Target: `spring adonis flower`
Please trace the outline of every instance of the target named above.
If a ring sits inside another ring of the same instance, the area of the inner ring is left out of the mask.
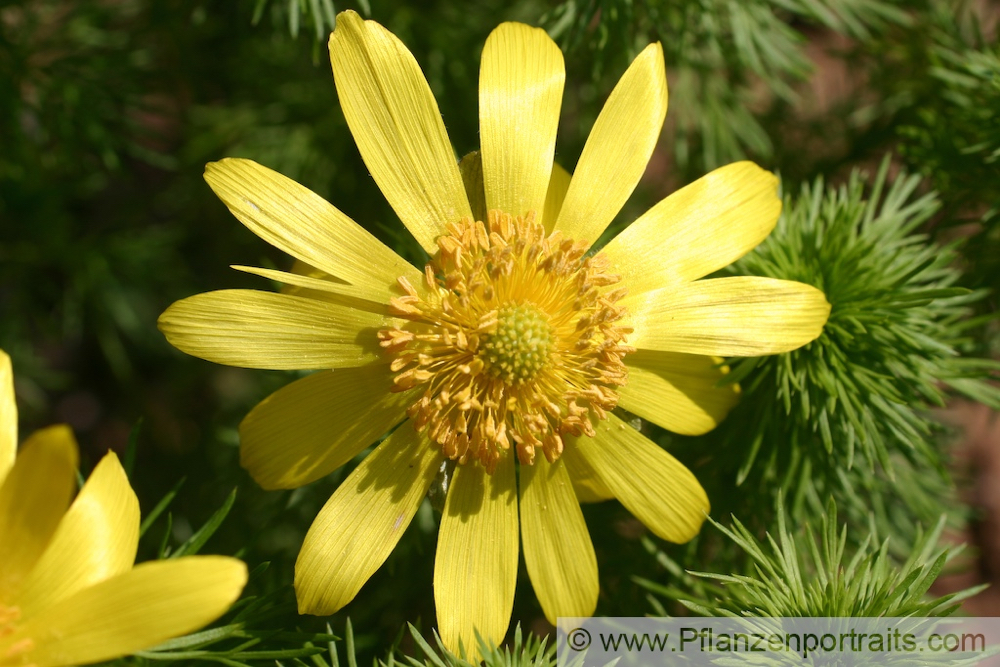
[[[138,651],[200,628],[225,612],[239,595],[247,579],[246,566],[237,559],[212,556],[190,556],[168,561],[154,561],[134,566],[140,526],[138,501],[115,454],[110,452],[100,462],[70,505],[75,486],[78,449],[70,429],[62,425],[39,430],[26,440],[16,458],[17,424],[10,359],[0,350],[0,666],[55,667],[105,661]]]
[[[658,139],[668,103],[661,45],[648,46],[629,67],[603,107],[572,177],[552,162],[565,73],[561,53],[544,31],[515,23],[503,23],[485,41],[480,74],[480,153],[457,162],[434,98],[412,54],[383,26],[345,11],[329,42],[339,100],[362,157],[385,197],[431,259],[422,271],[408,264],[337,209],[304,187],[249,160],[228,159],[208,166],[205,179],[236,217],[260,237],[299,260],[295,273],[239,267],[285,284],[286,293],[225,289],[176,302],[159,319],[168,341],[189,354],[223,364],[266,369],[325,369],[281,389],[257,406],[241,423],[241,462],[264,488],[296,488],[334,471],[388,431],[393,431],[342,483],[311,526],[297,561],[295,583],[301,613],[330,614],[345,605],[388,557],[445,460],[456,462],[441,522],[434,575],[439,631],[449,648],[475,648],[474,627],[488,641],[501,641],[510,622],[521,536],[527,570],[546,617],[591,615],[598,596],[598,566],[578,501],[615,497],[657,536],[682,543],[696,535],[710,506],[701,485],[683,465],[612,413],[617,405],[677,433],[702,433],[714,427],[736,400],[732,388],[718,388],[718,357],[774,354],[796,348],[819,336],[830,310],[823,293],[805,284],[755,277],[698,280],[740,257],[766,238],[781,211],[775,176],[746,161],[718,169],[659,203],[594,255],[587,253],[634,190]]]

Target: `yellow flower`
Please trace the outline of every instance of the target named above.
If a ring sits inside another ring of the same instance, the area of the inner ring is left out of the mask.
[[[500,25],[484,44],[480,79],[480,151],[457,163],[434,98],[414,58],[399,40],[379,24],[345,11],[329,41],[335,82],[345,117],[372,176],[408,230],[433,258],[422,272],[408,264],[339,210],[298,184],[249,160],[229,159],[208,165],[205,179],[238,219],[262,238],[300,261],[296,273],[237,267],[286,284],[286,294],[230,289],[177,301],[161,316],[160,327],[172,344],[190,354],[223,364],[265,369],[327,369],[288,385],[258,405],[241,424],[241,462],[264,488],[296,488],[338,469],[384,433],[398,426],[346,479],[314,521],[298,558],[295,582],[301,613],[330,614],[349,602],[390,554],[446,458],[457,462],[440,525],[434,580],[440,634],[449,647],[475,647],[473,627],[494,643],[502,639],[510,622],[518,559],[519,524],[527,570],[547,618],[590,615],[598,596],[597,564],[578,500],[616,498],[660,538],[682,543],[696,535],[710,506],[703,490],[689,470],[610,412],[617,405],[680,434],[698,434],[712,429],[736,401],[734,389],[718,388],[718,357],[774,354],[802,346],[819,335],[830,310],[823,293],[805,284],[753,277],[698,280],[739,258],[765,239],[781,209],[775,176],[746,161],[720,168],[657,204],[593,257],[587,252],[631,195],[655,147],[666,112],[667,92],[662,48],[652,43],[631,64],[603,108],[572,177],[552,161],[565,74],[561,52],[543,31],[513,22]]]
[[[15,461],[17,422],[10,359],[0,350],[0,666],[56,667],[108,660],[141,650],[202,627],[224,613],[239,595],[247,579],[246,566],[237,559],[213,556],[191,557],[144,563],[133,567],[139,535],[139,505],[115,453],[106,454],[74,500],[78,449],[70,429],[60,425],[38,431],[27,439]]]

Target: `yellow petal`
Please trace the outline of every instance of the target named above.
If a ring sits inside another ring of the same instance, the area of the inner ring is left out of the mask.
[[[578,501],[582,503],[594,503],[612,499],[616,496],[611,492],[586,460],[580,456],[573,450],[566,450],[560,460],[565,462],[566,468],[572,482]]]
[[[391,393],[392,377],[387,364],[375,364],[360,367],[323,371],[298,380],[274,393],[256,406],[240,424],[240,463],[264,489],[290,489],[300,487],[326,475],[344,464],[406,417],[406,408],[415,400],[409,393]]]
[[[352,10],[337,15],[336,29],[330,38],[329,47],[335,82],[343,112],[365,163],[388,201],[402,221],[429,254],[436,252],[435,238],[444,233],[446,224],[471,215],[455,156],[434,97],[416,61],[402,42],[378,23],[363,20]]]
[[[69,504],[76,486],[75,475],[78,462],[77,445],[70,428],[59,425],[37,431],[26,440],[16,461],[0,488],[0,596],[0,600],[15,600],[25,580],[48,545]]]
[[[439,448],[415,431],[410,423],[404,423],[351,473],[328,501],[308,531],[297,561],[295,571],[295,586],[299,612],[320,615],[332,614],[351,601],[365,583],[386,560],[411,521],[435,476],[443,457]]]
[[[0,349],[0,486],[14,463],[17,446],[17,412],[14,391],[12,365],[9,357],[4,351]]]
[[[624,358],[628,369],[628,384],[618,389],[621,407],[668,430],[684,435],[699,435],[714,429],[737,403],[739,395],[736,385],[717,387],[727,371],[718,366],[719,359],[705,356],[646,350],[640,350]]]
[[[221,290],[197,295],[175,302],[159,317],[158,326],[170,343],[185,353],[217,363],[241,367],[280,370],[304,370],[359,366],[380,358],[377,331],[386,325],[387,317],[356,309],[295,296],[252,290]]]
[[[518,519],[513,456],[509,454],[501,459],[493,475],[489,475],[478,465],[460,465],[456,467],[441,523],[435,562],[434,587],[439,633],[446,647],[457,653],[461,646],[473,661],[479,660],[475,631],[489,644],[499,644],[507,632],[512,611],[518,560]]]
[[[525,562],[531,582],[547,619],[554,624],[559,616],[583,617],[592,615],[596,607],[599,589],[597,563],[592,543],[569,476],[561,459],[550,465],[544,457],[538,457],[533,465],[520,467],[520,514]]]
[[[555,227],[569,237],[577,240],[596,241],[620,210],[639,182],[657,142],[667,110],[667,86],[662,48],[658,42],[648,46],[632,63],[612,92],[593,127],[580,158]]]
[[[805,345],[819,336],[830,313],[830,305],[821,291],[803,283],[759,277],[732,277],[698,281],[647,292],[636,297],[630,295],[621,301],[631,315],[635,332],[628,340],[636,348],[719,356],[756,356],[786,352]]]
[[[229,158],[206,165],[205,179],[219,197],[239,220],[262,239],[290,255],[360,288],[367,288],[383,299],[397,294],[391,289],[398,276],[405,275],[414,280],[421,278],[418,271],[368,232],[317,194],[285,176],[247,159]]]
[[[25,582],[20,594],[14,602],[20,607],[22,616],[26,618],[80,590],[131,569],[135,559],[139,535],[140,516],[138,500],[116,455],[110,451],[99,463],[61,521],[48,547]]]
[[[633,295],[669,285],[699,279],[732,263],[757,246],[774,228],[781,211],[781,201],[777,194],[778,178],[751,162],[738,162],[715,170],[662,200],[606,245],[603,251]]]
[[[239,265],[232,265],[231,268],[246,273],[259,276],[282,284],[281,293],[334,303],[380,314],[386,312],[385,304],[389,296],[384,293],[379,294],[370,288],[354,286],[333,280],[328,274],[315,269],[322,277],[316,277],[306,274]],[[305,264],[300,262],[301,266],[309,268]]]
[[[26,663],[39,667],[58,667],[108,660],[154,646],[166,640],[198,629],[222,615],[238,597],[247,579],[246,566],[238,559],[216,556],[194,556],[172,560],[144,563],[127,572],[84,589],[26,620],[13,635],[0,641],[0,653],[28,639],[34,645],[21,656]]]
[[[482,56],[479,89],[480,136],[487,209],[503,211],[512,215],[523,215],[531,211],[540,214],[544,205],[551,172],[565,76],[562,53],[544,30],[517,23],[501,23],[486,40]]]
[[[459,164],[464,186],[470,203],[474,219],[480,221],[487,221],[487,210],[481,153],[477,151],[472,151],[462,158]]]
[[[540,222],[545,228],[550,234],[554,227],[571,182],[571,174],[556,162],[553,162],[551,173],[544,206]]]
[[[374,290],[370,287],[351,285],[336,277],[301,260],[296,259],[289,272],[235,265],[230,268],[267,278],[281,284],[280,293],[349,306],[375,313],[385,313],[386,298],[384,294],[376,295]],[[397,291],[393,296],[398,296],[401,292]]]
[[[582,456],[621,503],[627,509],[656,535],[670,542],[681,543],[687,542],[697,534],[710,508],[706,494],[695,476],[671,455],[653,443],[613,414],[609,414],[608,419],[597,424],[595,438],[567,436],[566,453],[572,448],[578,450],[573,454]]]

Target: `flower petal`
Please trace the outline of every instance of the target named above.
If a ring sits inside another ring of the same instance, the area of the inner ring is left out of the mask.
[[[18,419],[14,391],[12,365],[9,357],[4,351],[0,349],[0,486],[14,464],[17,447],[17,435]]]
[[[240,424],[240,463],[264,489],[294,489],[321,478],[344,464],[406,417],[406,409],[415,399],[406,393],[391,393],[392,377],[387,364],[372,364],[360,367],[323,371],[298,380],[272,394],[253,409]]]
[[[665,198],[607,244],[603,251],[633,295],[669,285],[699,279],[734,262],[762,242],[775,226],[781,210],[781,201],[777,194],[778,178],[753,163],[744,161],[721,167]]]
[[[571,182],[571,174],[556,162],[553,162],[546,198],[540,222],[548,233],[552,232],[561,209]]]
[[[455,156],[435,99],[416,61],[400,40],[378,23],[363,20],[353,10],[339,13],[329,44],[331,60],[336,86],[344,114],[365,163],[388,201],[402,221],[429,254],[437,251],[435,239],[445,231],[445,224],[471,215]]]
[[[621,303],[630,311],[635,332],[629,342],[638,348],[719,356],[755,356],[782,353],[801,347],[820,336],[830,312],[830,305],[821,291],[803,283],[759,277],[732,277],[698,281],[647,292],[636,297],[629,295]]]
[[[482,55],[479,88],[480,137],[485,188],[488,210],[498,210],[517,216],[533,212],[542,214],[551,172],[565,77],[562,53],[545,31],[519,23],[506,22],[494,29],[486,41]]]
[[[434,479],[443,457],[438,447],[416,432],[409,423],[404,423],[351,473],[327,502],[308,531],[295,567],[295,587],[300,613],[323,615],[332,614],[351,601],[365,583],[385,561],[408,526]]]
[[[13,601],[20,607],[23,618],[30,618],[42,610],[82,589],[131,569],[135,559],[139,535],[140,516],[138,500],[115,453],[110,452],[103,457],[62,519],[48,547],[27,579],[19,596]]]
[[[392,289],[398,276],[406,275],[413,280],[420,279],[420,272],[368,232],[317,194],[289,178],[248,159],[228,158],[206,166],[205,179],[216,194],[245,226],[273,246],[303,261],[374,295],[374,299],[385,301],[396,294]]]
[[[597,424],[595,437],[567,437],[566,454],[572,448],[589,463],[599,477],[625,507],[657,536],[674,543],[685,543],[697,534],[710,508],[707,496],[697,479],[684,465],[613,414],[609,414],[608,419]]]
[[[578,501],[582,503],[595,503],[616,498],[603,482],[587,461],[573,450],[566,450],[560,460],[564,461],[575,491]]]
[[[538,457],[534,464],[520,467],[520,517],[525,561],[531,582],[547,619],[554,624],[559,616],[584,617],[592,615],[596,607],[599,590],[597,561],[587,527],[567,471],[561,459],[550,465],[544,457]]]
[[[376,332],[388,322],[385,316],[343,306],[296,296],[251,290],[221,290],[197,295],[175,302],[159,317],[158,326],[170,343],[185,353],[217,363],[241,367],[280,370],[305,370],[360,366],[380,358]]]
[[[348,284],[326,272],[296,258],[289,272],[232,264],[230,268],[262,277],[281,284],[280,293],[347,306],[374,313],[386,313],[386,294],[376,295],[373,289]],[[402,292],[397,292],[391,296],[397,296]]]
[[[645,170],[661,131],[667,108],[667,85],[662,48],[658,42],[648,46],[633,62],[610,95],[589,136],[570,184],[565,201],[554,228],[563,232],[569,238],[594,242],[612,221],[635,188]]]
[[[462,646],[473,662],[478,660],[477,630],[486,643],[500,644],[510,624],[516,580],[518,557],[518,517],[513,456],[509,454],[501,459],[493,475],[488,475],[480,465],[458,465],[451,483],[441,524],[435,561],[434,588],[439,632],[443,643],[456,654]]]
[[[75,478],[78,461],[78,448],[71,429],[61,425],[38,430],[26,440],[12,468],[0,488],[0,600],[15,600],[25,580],[48,545],[69,504],[76,486]]]
[[[488,220],[481,152],[473,151],[463,157],[459,164],[459,166],[467,196],[469,200],[474,220],[483,221]]]
[[[684,435],[699,435],[714,429],[738,402],[739,394],[737,385],[717,386],[728,371],[718,365],[721,360],[707,356],[647,350],[639,350],[624,358],[628,369],[628,384],[617,390],[621,407],[668,430]]]
[[[15,633],[0,641],[0,655],[5,648],[27,645],[24,640],[31,641],[21,660],[36,667],[58,667],[108,660],[154,646],[166,640],[198,629],[222,615],[238,597],[247,579],[247,567],[238,559],[216,556],[192,556],[179,559],[144,563],[125,573],[108,579],[64,599],[21,624]]]
[[[328,274],[317,269],[311,269],[320,275],[315,276],[299,273],[239,265],[230,265],[235,270],[265,278],[282,284],[281,293],[342,305],[378,314],[385,314],[385,303],[390,296],[387,294],[375,294],[373,290],[362,288],[336,281]],[[308,265],[297,261],[297,266],[308,267]]]

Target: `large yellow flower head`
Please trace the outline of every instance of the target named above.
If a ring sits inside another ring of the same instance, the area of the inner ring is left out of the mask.
[[[711,430],[735,403],[733,388],[718,388],[720,357],[774,354],[804,345],[819,335],[830,310],[822,292],[801,283],[750,277],[698,280],[749,252],[772,230],[780,211],[776,177],[747,161],[720,168],[657,204],[595,255],[588,252],[636,187],[657,141],[668,105],[662,47],[652,43],[630,66],[603,107],[572,177],[552,161],[564,82],[563,55],[544,31],[513,22],[500,25],[485,42],[480,75],[480,151],[458,164],[433,95],[414,58],[397,38],[377,23],[345,11],[329,43],[335,81],[345,117],[372,176],[408,230],[433,258],[423,271],[411,266],[329,203],[292,181],[249,160],[228,159],[208,166],[205,179],[236,216],[255,233],[300,261],[294,273],[239,267],[286,284],[286,294],[238,290],[204,293],[173,304],[159,321],[169,341],[190,354],[224,364],[267,369],[326,369],[281,389],[256,407],[240,425],[242,463],[265,488],[295,488],[326,475],[395,428],[340,486],[312,525],[297,561],[295,583],[301,612],[327,615],[346,605],[388,557],[446,459],[456,462],[440,527],[434,581],[440,635],[449,647],[475,647],[474,628],[488,641],[501,641],[510,622],[521,534],[527,570],[547,618],[590,615],[598,599],[598,566],[578,501],[616,498],[657,535],[677,543],[696,535],[710,506],[701,485],[684,466],[613,414],[616,405],[677,433],[696,434]]]
[[[140,522],[138,501],[115,454],[110,453],[98,464],[74,500],[78,451],[70,428],[61,425],[40,430],[26,440],[16,458],[17,424],[10,359],[0,350],[0,666],[60,667],[108,660],[138,651],[200,628],[225,612],[239,595],[247,579],[246,566],[236,558],[197,556],[133,565],[137,549]]]

